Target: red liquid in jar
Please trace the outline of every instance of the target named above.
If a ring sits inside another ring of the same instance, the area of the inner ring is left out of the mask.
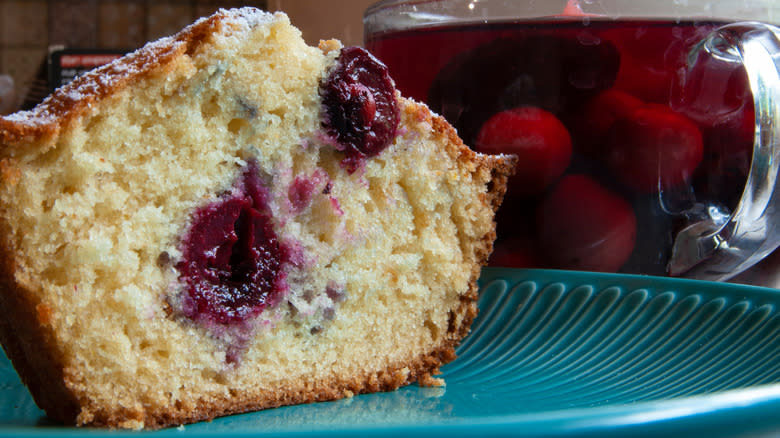
[[[498,237],[491,265],[665,274],[675,232],[690,221],[711,214],[724,215],[734,209],[744,186],[752,152],[754,122],[752,97],[741,65],[700,56],[694,68],[688,65],[691,49],[722,23],[651,20],[583,20],[579,18],[526,22],[500,22],[420,28],[366,37],[366,47],[386,64],[401,93],[424,102],[454,125],[465,142],[478,151],[517,153],[521,161],[498,217]]]

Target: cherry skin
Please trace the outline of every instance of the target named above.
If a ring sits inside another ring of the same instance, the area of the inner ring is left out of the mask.
[[[561,176],[570,163],[572,151],[571,138],[566,128],[552,113],[536,107],[526,106],[500,112],[492,116],[482,127],[476,139],[475,149],[480,152],[492,154],[504,153],[517,155],[519,159],[516,168],[515,176],[510,181],[509,195],[533,195],[541,193],[552,183]]]
[[[586,102],[574,118],[572,130],[574,134],[575,149],[588,156],[597,157],[604,153],[604,146],[610,129],[617,119],[626,117],[634,110],[643,105],[641,100],[625,92],[612,88],[600,93]]]
[[[501,37],[458,54],[442,69],[430,87],[426,102],[430,105],[432,110],[442,115],[457,128],[459,134],[467,144],[474,145],[480,130],[489,117],[507,109],[525,106],[534,106],[558,115],[567,113],[598,92],[612,86],[620,63],[620,55],[612,42],[606,40],[596,41],[591,40],[583,41],[563,35],[544,34],[533,35],[522,33],[516,36]]]
[[[605,272],[616,272],[627,260],[636,245],[637,221],[633,210],[628,202],[584,174],[572,174],[564,177],[540,204],[536,214],[539,249],[556,268]]]
[[[286,286],[283,268],[290,260],[290,251],[279,241],[273,228],[270,210],[267,204],[268,192],[259,179],[256,165],[253,161],[246,169],[233,194],[221,198],[195,211],[192,218],[192,225],[182,241],[182,259],[176,266],[186,290],[182,307],[184,315],[196,321],[212,324],[227,325],[239,323],[257,315],[269,306],[275,305],[281,297]]]
[[[400,110],[397,103],[395,85],[390,77],[386,66],[364,49],[359,47],[349,47],[342,49],[335,67],[319,86],[325,113],[323,126],[328,134],[345,154],[342,166],[351,173],[361,166],[365,160],[378,154],[393,142],[400,119]]]
[[[651,193],[674,188],[689,181],[702,159],[703,151],[702,135],[696,124],[686,117],[664,106],[656,104],[649,104],[633,110],[627,117],[620,118],[613,124],[607,139],[607,153],[606,160],[613,173],[624,183],[642,193]]]

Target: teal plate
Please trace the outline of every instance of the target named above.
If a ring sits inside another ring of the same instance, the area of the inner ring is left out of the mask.
[[[288,407],[221,418],[213,421],[146,433],[162,436],[292,436],[317,434],[327,436],[519,436],[560,437],[645,436],[766,437],[780,434],[780,290],[738,285],[652,277],[539,270],[487,269],[482,272],[480,310],[471,334],[459,348],[459,358],[442,369],[447,386],[422,388],[414,385],[388,393],[362,395],[339,401]],[[134,435],[138,433],[66,428],[50,422],[36,406],[4,356],[0,361],[0,436],[100,436]]]

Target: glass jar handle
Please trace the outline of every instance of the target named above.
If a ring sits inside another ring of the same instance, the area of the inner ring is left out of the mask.
[[[780,29],[764,23],[744,22],[724,26],[712,32],[699,47],[714,56],[741,61],[745,67],[752,92],[755,109],[755,132],[752,159],[747,181],[741,198],[733,213],[724,220],[720,220],[716,217],[689,225],[678,233],[675,239],[670,260],[667,269],[670,275],[709,280],[724,280],[745,270],[780,246],[780,186],[777,179],[780,166]]]

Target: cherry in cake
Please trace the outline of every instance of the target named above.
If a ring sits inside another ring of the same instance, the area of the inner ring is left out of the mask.
[[[333,138],[336,144],[347,155],[342,163],[350,171],[355,171],[365,159],[377,155],[388,146],[394,137],[400,118],[395,96],[395,86],[385,66],[364,49],[357,47],[350,47],[342,50],[338,63],[320,88],[325,109],[324,125],[328,134]]]

